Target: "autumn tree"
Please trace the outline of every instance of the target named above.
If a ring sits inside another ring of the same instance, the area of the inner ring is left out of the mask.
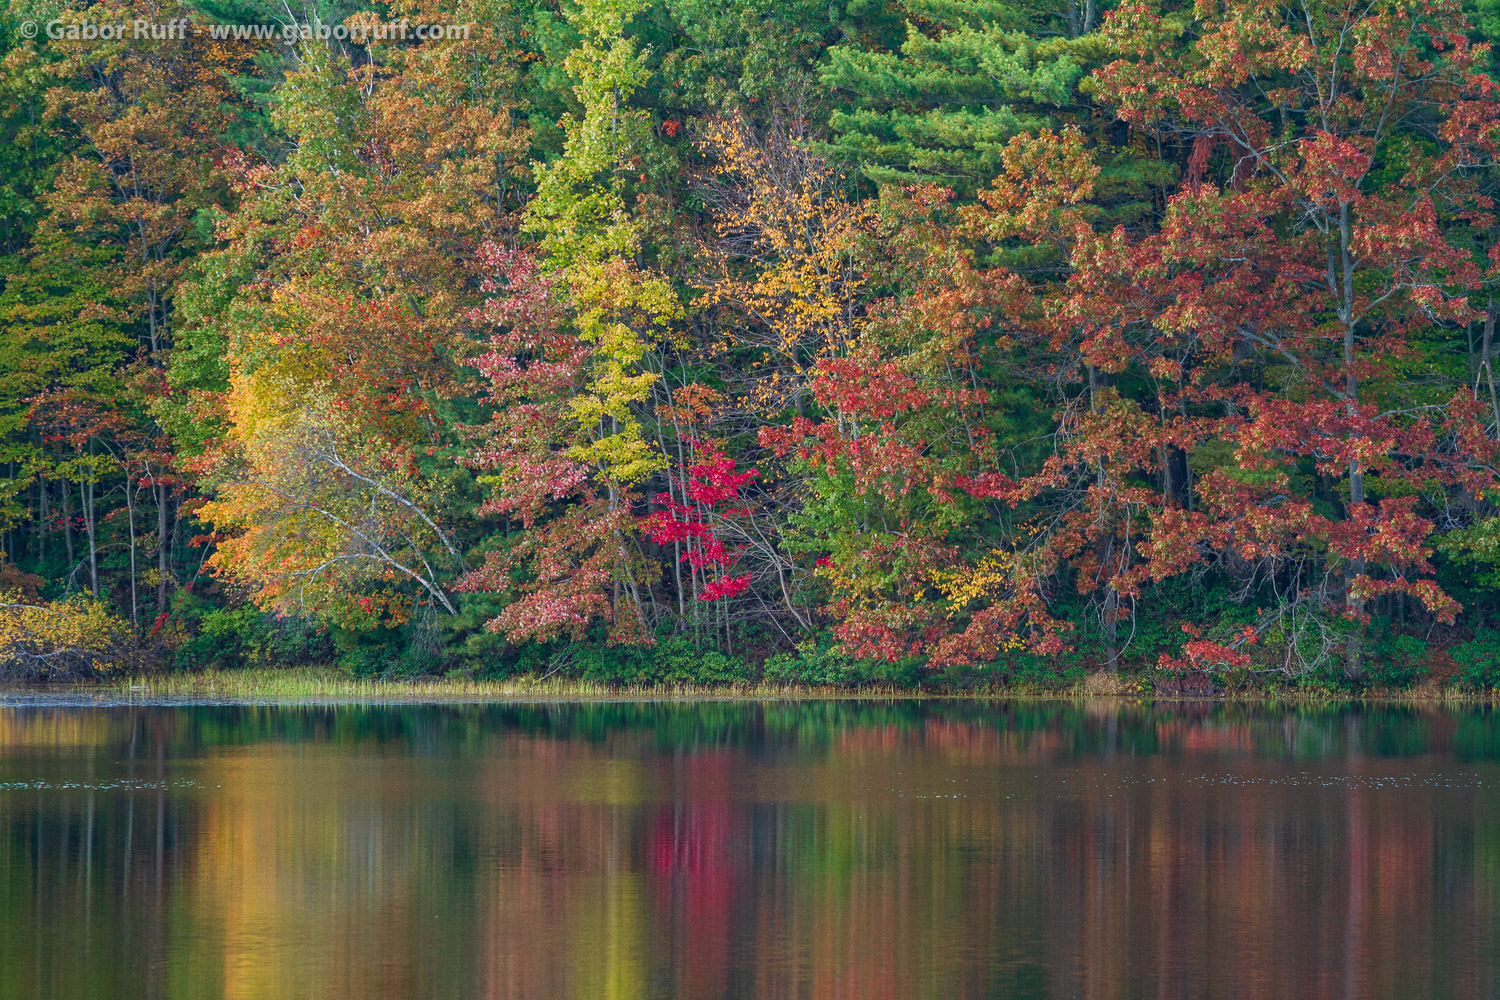
[[[60,602],[41,602],[23,597],[17,590],[0,591],[0,676],[27,680],[98,675],[122,665],[134,643],[126,623],[113,615],[103,603],[78,596]]]
[[[1484,491],[1492,485],[1493,461],[1471,389],[1411,375],[1431,331],[1474,318],[1467,293],[1485,280],[1485,266],[1454,239],[1455,225],[1479,222],[1490,209],[1473,169],[1494,157],[1496,106],[1456,7],[1440,3],[1353,8],[1330,4],[1295,12],[1248,2],[1190,15],[1132,3],[1110,14],[1105,32],[1124,57],[1098,72],[1099,95],[1134,127],[1186,151],[1184,179],[1157,232],[1051,232],[1070,246],[1069,293],[1050,304],[1039,330],[1070,364],[1075,399],[1061,428],[1068,443],[1046,474],[1088,492],[1087,511],[1053,519],[1059,555],[1131,600],[1148,584],[1214,564],[1235,579],[1243,600],[1267,602],[1272,609],[1235,640],[1189,644],[1188,663],[1244,662],[1244,647],[1312,608],[1333,611],[1357,625],[1379,597],[1408,594],[1443,621],[1459,610],[1431,579],[1432,514],[1452,491]],[[1005,189],[990,198],[1003,215],[1027,212]],[[1358,627],[1345,648],[1350,672],[1360,671]]]
[[[7,59],[9,81],[47,86],[40,121],[31,123],[58,153],[44,180],[23,170],[14,179],[29,186],[34,225],[26,247],[9,259],[0,323],[4,330],[5,449],[18,459],[11,480],[17,505],[37,528],[20,547],[39,567],[66,554],[66,587],[75,584],[81,563],[74,559],[74,524],[88,537],[88,585],[99,594],[99,528],[111,509],[98,510],[101,463],[140,444],[155,455],[147,498],[156,530],[136,525],[135,488],[109,487],[110,502],[127,502],[119,546],[130,551],[120,591],[136,595],[145,576],[153,577],[156,604],[164,605],[171,573],[173,482],[170,453],[147,413],[168,348],[172,295],[191,255],[203,247],[208,231],[199,214],[224,201],[228,192],[217,164],[234,101],[224,77],[245,68],[244,52],[203,42],[127,37],[94,44],[66,40],[14,50]],[[180,7],[102,5],[62,18],[107,21],[187,16]],[[156,569],[148,571],[137,557],[140,546],[156,549]],[[82,447],[78,427],[91,428]],[[51,536],[61,526],[61,546]]]
[[[489,625],[517,641],[583,635],[593,621],[607,622],[612,641],[650,643],[653,615],[648,606],[657,568],[640,550],[639,486],[663,467],[663,457],[647,436],[643,412],[658,376],[646,359],[682,309],[669,282],[636,266],[642,234],[628,202],[627,172],[651,137],[647,119],[627,106],[631,94],[646,78],[644,55],[625,31],[637,5],[586,1],[566,15],[582,40],[565,61],[582,111],[561,121],[566,138],[562,158],[537,167],[537,193],[527,208],[523,229],[538,239],[535,258],[492,246],[484,258],[495,268],[491,317],[499,328],[476,363],[490,380],[491,423],[478,430],[484,443],[466,458],[495,490],[481,511],[519,519],[522,534],[461,583],[466,590],[520,590],[520,599]]]
[[[186,267],[184,251],[203,238],[198,212],[224,200],[226,180],[216,164],[230,117],[226,105],[234,96],[226,86],[225,71],[242,70],[249,52],[227,53],[210,47],[209,41],[131,37],[109,42],[60,42],[67,56],[56,68],[61,78],[83,77],[87,86],[55,86],[49,93],[48,114],[80,131],[84,147],[64,161],[48,198],[51,224],[118,249],[104,277],[128,304],[127,318],[139,323],[147,349],[154,353],[169,344],[168,319],[171,294]],[[138,7],[98,5],[75,15],[80,22],[112,23],[140,18],[163,21],[188,15],[187,9],[153,4]]]
[[[241,164],[242,206],[219,227],[226,247],[203,264],[190,290],[192,324],[171,375],[184,400],[176,426],[210,415],[223,435],[197,444],[214,498],[202,512],[227,536],[212,562],[226,578],[251,587],[265,606],[336,615],[353,628],[361,617],[403,622],[417,609],[455,611],[449,587],[461,569],[457,528],[467,520],[466,477],[450,460],[458,422],[475,414],[466,406],[463,362],[476,348],[480,271],[473,262],[482,242],[512,229],[517,185],[526,179],[527,132],[517,119],[515,27],[505,8],[482,3],[457,11],[474,21],[470,39],[372,47],[359,66],[330,46],[309,42],[282,88],[273,120],[295,143],[283,164]],[[396,11],[419,21],[437,13],[417,4]]]
[[[845,355],[820,360],[811,383],[814,408],[783,427],[762,427],[759,441],[809,474],[804,496],[784,535],[787,548],[814,556],[842,648],[854,655],[892,661],[918,657],[935,666],[987,664],[1021,648],[1055,653],[1067,628],[1048,612],[1042,590],[1054,567],[1046,548],[992,502],[992,478],[1002,475],[1007,416],[995,404],[1005,397],[984,383],[1013,334],[1003,317],[1028,301],[1028,289],[1014,275],[981,264],[943,189],[925,188],[903,193],[889,190],[880,209],[889,235],[861,263],[890,293],[869,302],[858,340]]]
[[[703,241],[701,264],[706,293],[700,307],[720,309],[718,340],[712,346],[721,357],[735,359],[726,372],[741,405],[767,415],[806,407],[813,370],[821,360],[845,356],[861,336],[868,275],[860,264],[861,241],[874,221],[869,208],[852,199],[840,171],[815,149],[816,130],[803,105],[793,102],[775,110],[768,125],[757,129],[743,114],[705,120],[698,146],[711,160],[701,195],[712,216],[712,237]]]

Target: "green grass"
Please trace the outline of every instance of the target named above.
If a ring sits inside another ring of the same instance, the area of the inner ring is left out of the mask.
[[[958,691],[887,686],[849,687],[818,687],[787,685],[614,686],[581,680],[526,677],[500,681],[447,678],[380,679],[356,678],[330,667],[316,668],[259,668],[114,678],[75,687],[102,695],[158,699],[260,702],[445,702],[568,700],[895,699],[1106,699],[1141,701],[1176,700],[1154,692],[1095,678],[1076,685],[1052,687],[990,685]],[[1233,691],[1212,700],[1301,704],[1329,704],[1368,701],[1405,703],[1462,702],[1496,702],[1500,693],[1432,688],[1367,691],[1361,694],[1269,686]]]
[[[291,668],[201,672],[111,679],[91,687],[102,693],[143,696],[154,698],[265,701],[374,701],[605,700],[659,698],[701,699],[873,697],[892,698],[923,697],[924,692],[898,688],[843,689],[761,685],[707,686],[611,686],[582,680],[521,678],[499,682],[456,678],[423,678],[392,680],[351,677],[332,668]]]

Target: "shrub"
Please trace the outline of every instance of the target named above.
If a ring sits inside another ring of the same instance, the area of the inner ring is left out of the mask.
[[[1500,631],[1481,627],[1470,641],[1453,646],[1449,652],[1460,668],[1456,677],[1460,685],[1475,689],[1490,689],[1500,686]]]
[[[104,603],[80,596],[50,603],[26,601],[15,591],[0,592],[0,676],[20,677],[29,679],[101,673],[121,663],[135,648],[128,624],[110,612]]]
[[[802,685],[820,687],[852,687],[866,685],[918,686],[926,677],[926,669],[921,660],[906,660],[893,663],[849,657],[836,649],[832,637],[826,633],[815,639],[796,644],[796,654],[779,654],[768,659],[764,665],[762,677],[765,683],[776,685]]]
[[[183,637],[176,646],[174,659],[178,668],[187,669],[296,666],[330,662],[335,651],[326,630],[304,619],[280,616],[249,606],[230,608],[213,608],[200,601],[185,601],[174,605],[171,619],[160,625],[177,630]]]
[[[1425,641],[1414,636],[1392,633],[1388,628],[1382,630],[1382,638],[1372,646],[1370,657],[1365,665],[1365,676],[1371,684],[1392,688],[1404,688],[1415,684],[1429,669],[1420,662],[1428,647]]]
[[[579,654],[569,674],[588,680],[613,685],[718,685],[754,682],[753,672],[741,657],[728,655],[714,650],[696,650],[687,636],[664,635],[652,647],[634,647],[591,645]]]

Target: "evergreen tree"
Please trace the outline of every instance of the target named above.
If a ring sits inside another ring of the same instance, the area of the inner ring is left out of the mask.
[[[1081,128],[1094,144],[1106,148],[1094,202],[1105,222],[1133,221],[1148,213],[1156,188],[1172,181],[1175,171],[1159,162],[1156,151],[1122,149],[1125,133],[1091,103],[1085,85],[1089,72],[1113,58],[1099,27],[1099,13],[1094,3],[1071,3],[1064,9],[1008,0],[915,0],[904,5],[908,15],[904,39],[893,49],[848,43],[830,48],[821,79],[854,107],[832,113],[830,155],[859,165],[865,176],[877,184],[937,183],[969,198],[1002,171],[1005,148],[1013,137],[1068,125]]]

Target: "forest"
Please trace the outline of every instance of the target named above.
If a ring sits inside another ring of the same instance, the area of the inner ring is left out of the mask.
[[[355,676],[559,677],[638,685],[1062,685],[1105,677],[1114,690],[1184,691],[1247,682],[1341,689],[1500,686],[1500,394],[1492,367],[1500,265],[1500,3],[1495,0],[888,0],[306,0],[114,0],[88,8],[9,0],[0,39],[0,672],[11,678],[331,664]],[[137,23],[185,25],[179,32],[92,31]]]

